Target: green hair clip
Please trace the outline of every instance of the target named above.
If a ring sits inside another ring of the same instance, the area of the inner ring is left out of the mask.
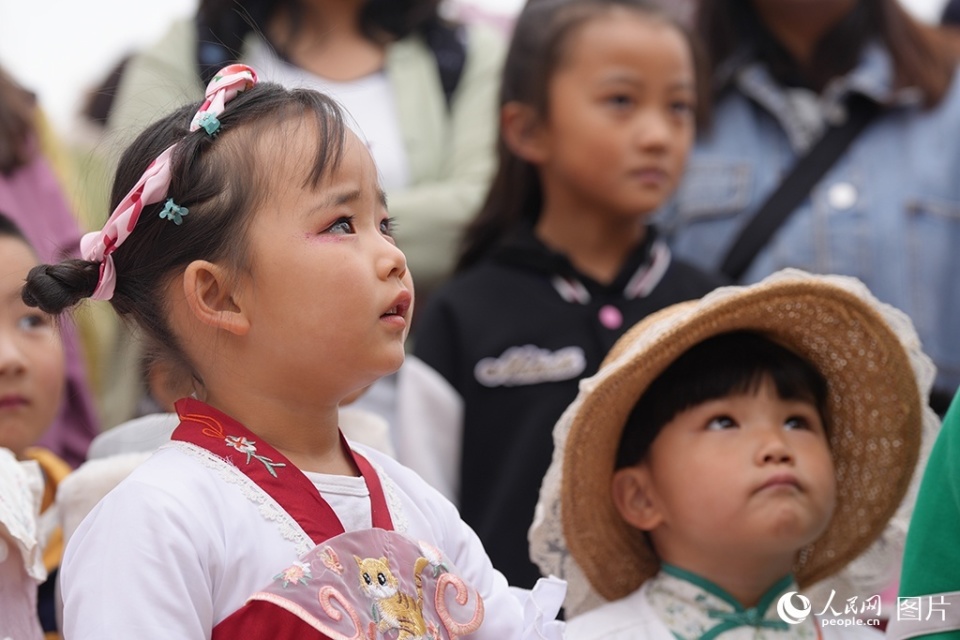
[[[162,210],[158,216],[162,219],[172,220],[177,226],[181,225],[184,217],[188,215],[189,211],[186,207],[179,206],[174,202],[173,198],[168,198]]]
[[[221,123],[215,115],[209,112],[204,112],[197,117],[196,122],[197,126],[204,129],[207,134],[212,137],[217,133],[221,125]]]

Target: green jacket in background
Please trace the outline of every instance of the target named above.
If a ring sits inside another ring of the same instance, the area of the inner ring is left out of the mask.
[[[891,614],[887,638],[895,639],[916,637],[925,640],[960,639],[960,395],[958,393],[946,415],[925,470],[907,535],[899,593],[898,610]]]

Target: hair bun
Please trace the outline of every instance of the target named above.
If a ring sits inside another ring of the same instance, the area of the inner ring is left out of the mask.
[[[37,307],[47,313],[58,314],[73,306],[83,299],[91,296],[98,282],[100,267],[99,263],[77,259],[69,259],[56,264],[42,264],[32,268],[28,274],[22,293],[22,299],[28,306]]]

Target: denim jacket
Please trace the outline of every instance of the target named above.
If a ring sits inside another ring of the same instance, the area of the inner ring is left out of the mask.
[[[875,44],[867,46],[856,69],[827,87],[821,97],[821,111],[829,117],[843,113],[844,96],[856,91],[885,105],[886,111],[875,118],[814,188],[755,259],[742,281],[752,283],[783,267],[797,267],[811,272],[844,274],[860,278],[876,296],[906,312],[914,322],[925,350],[938,365],[937,388],[952,393],[960,383],[960,83],[954,81],[942,102],[932,110],[923,109],[921,92],[913,88],[895,90],[892,60],[886,50]],[[699,136],[677,196],[657,215],[676,255],[709,270],[717,270],[741,229],[810,142],[795,111],[789,110],[788,95],[759,63],[750,62],[735,69],[729,88],[716,103],[712,127]]]

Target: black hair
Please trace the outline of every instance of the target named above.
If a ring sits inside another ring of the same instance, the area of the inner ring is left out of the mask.
[[[512,101],[532,106],[538,117],[545,119],[549,112],[548,96],[550,83],[556,71],[563,64],[571,37],[588,22],[618,9],[635,11],[675,27],[689,43],[694,63],[698,97],[707,95],[701,49],[687,29],[651,0],[529,0],[516,20],[504,67],[499,98],[499,108]],[[501,132],[497,145],[498,166],[485,201],[478,214],[465,230],[456,267],[459,272],[477,262],[500,241],[524,222],[535,223],[543,206],[542,188],[536,167],[518,156],[507,145]]]
[[[14,222],[12,218],[0,210],[0,237],[6,237],[16,239],[21,241],[32,248],[32,246],[20,227]]]
[[[819,91],[833,78],[844,75],[856,66],[863,50],[871,41],[878,40],[889,49],[892,58],[897,88],[918,87],[922,90],[926,107],[936,106],[942,100],[950,86],[957,60],[956,50],[940,31],[913,18],[901,5],[900,0],[859,0],[851,11],[821,38],[814,49],[809,63],[801,66],[764,26],[751,0],[699,0],[696,19],[697,29],[706,47],[707,59],[714,69],[724,65],[744,46],[754,46],[762,55],[774,76],[784,83],[804,86]],[[725,90],[727,86],[715,85],[716,93]]]
[[[755,332],[738,331],[718,335],[702,341],[685,352],[667,367],[648,387],[627,418],[617,453],[616,468],[620,469],[634,465],[645,459],[651,445],[664,426],[679,414],[702,403],[736,394],[755,392],[766,377],[771,378],[781,399],[809,401],[816,407],[825,427],[828,428],[827,413],[828,388],[826,380],[812,364],[790,350]]]
[[[299,35],[299,26],[304,9],[302,0],[201,0],[196,15],[199,43],[198,53],[201,63],[203,80],[207,81],[215,71],[225,64],[239,59],[244,40],[249,33],[256,32],[266,37],[267,27],[278,11],[286,11],[290,17],[290,28],[284,42],[269,42],[281,57],[286,57],[288,44]],[[361,33],[369,40],[380,43],[403,38],[414,33],[419,33],[429,40],[438,33],[450,29],[439,13],[440,0],[367,0],[360,9],[359,26]]]
[[[954,27],[960,24],[960,0],[948,0],[942,9],[939,19],[939,24],[943,26]]]
[[[111,303],[120,316],[132,319],[143,330],[150,345],[162,345],[166,355],[195,375],[196,368],[190,363],[168,325],[164,289],[173,277],[195,259],[222,262],[237,270],[246,268],[246,231],[254,212],[269,192],[268,170],[257,156],[267,152],[260,140],[288,124],[303,122],[314,125],[318,141],[313,158],[303,158],[303,165],[310,168],[305,185],[315,187],[339,162],[346,136],[342,114],[335,102],[319,92],[303,89],[289,90],[275,84],[261,83],[237,95],[219,116],[221,130],[213,137],[201,129],[190,133],[188,126],[201,103],[184,106],[148,127],[125,151],[119,163],[110,201],[113,210],[139,180],[148,166],[168,147],[177,144],[171,160],[171,181],[167,195],[160,202],[143,207],[134,231],[113,254],[117,278]],[[25,303],[57,315],[95,292],[101,263],[73,258],[53,265],[39,265],[30,271],[23,293]],[[159,217],[167,196],[190,211],[179,226]],[[287,130],[288,136],[300,133]]]
[[[7,175],[30,162],[37,152],[31,147],[30,140],[35,132],[35,120],[36,100],[34,95],[19,85],[4,69],[0,68],[0,174]]]
[[[120,59],[98,83],[88,91],[83,101],[80,113],[88,121],[101,127],[106,125],[113,111],[116,95],[121,81],[133,57],[131,53]]]

